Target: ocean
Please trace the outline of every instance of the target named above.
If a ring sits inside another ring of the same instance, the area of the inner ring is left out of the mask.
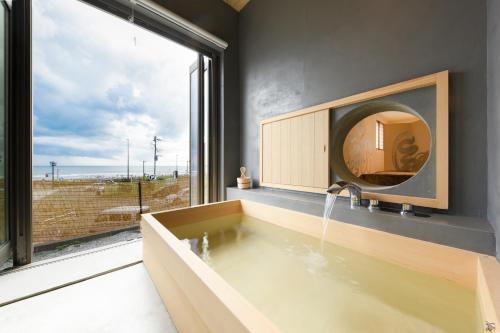
[[[122,178],[127,176],[127,166],[66,166],[62,165],[54,167],[54,177],[57,179],[77,179],[100,178]],[[51,179],[52,175],[52,170],[50,166],[33,166],[32,170],[33,174],[33,179],[37,180],[46,179]],[[157,176],[172,175],[174,170],[176,170],[176,166],[157,166]],[[130,166],[130,176],[143,176],[143,171],[142,166]],[[153,165],[146,165],[145,170],[146,175],[150,175],[153,174]],[[179,166],[178,168],[179,174],[186,174],[186,166]]]

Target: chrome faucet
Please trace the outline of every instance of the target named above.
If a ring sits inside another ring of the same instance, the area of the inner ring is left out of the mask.
[[[331,194],[337,194],[341,193],[345,188],[349,191],[351,207],[352,208],[359,206],[360,206],[362,190],[358,185],[351,183],[343,181],[339,181],[332,185],[327,189],[327,192]]]

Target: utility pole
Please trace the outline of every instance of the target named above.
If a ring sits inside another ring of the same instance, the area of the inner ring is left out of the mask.
[[[154,146],[154,157],[153,162],[154,160],[154,165],[153,174],[156,179],[156,164],[158,160],[159,155],[158,154],[158,142],[162,140],[157,136],[154,136],[153,142]]]
[[[178,155],[176,153],[176,155],[175,169],[173,173],[173,177],[176,181],[178,177]]]
[[[130,141],[128,137],[127,140],[127,180],[130,180],[130,156],[129,151]]]
[[[54,182],[54,170],[57,165],[58,164],[54,161],[51,161],[50,164],[52,171],[52,182]]]
[[[147,161],[143,160],[142,163],[143,177],[143,179],[144,181],[146,176],[145,175],[145,162]]]

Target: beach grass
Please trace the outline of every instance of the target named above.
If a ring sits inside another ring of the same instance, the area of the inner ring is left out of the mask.
[[[171,177],[165,177],[152,181],[143,181],[138,178],[125,181],[121,180],[102,182],[95,179],[51,181],[33,180],[33,241],[35,245],[87,236],[138,225],[140,221],[139,207],[141,202],[144,211],[158,211],[189,206],[189,177],[184,174],[175,179]],[[141,186],[141,196],[139,199],[139,186]]]

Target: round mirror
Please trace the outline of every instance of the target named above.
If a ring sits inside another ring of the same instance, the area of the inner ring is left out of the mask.
[[[431,137],[430,130],[426,123],[418,117],[410,113],[397,111],[383,111],[366,117],[355,124],[348,133],[343,144],[343,155],[345,164],[348,170],[357,178],[368,184],[380,186],[392,186],[400,184],[417,174],[429,158],[431,146]]]

